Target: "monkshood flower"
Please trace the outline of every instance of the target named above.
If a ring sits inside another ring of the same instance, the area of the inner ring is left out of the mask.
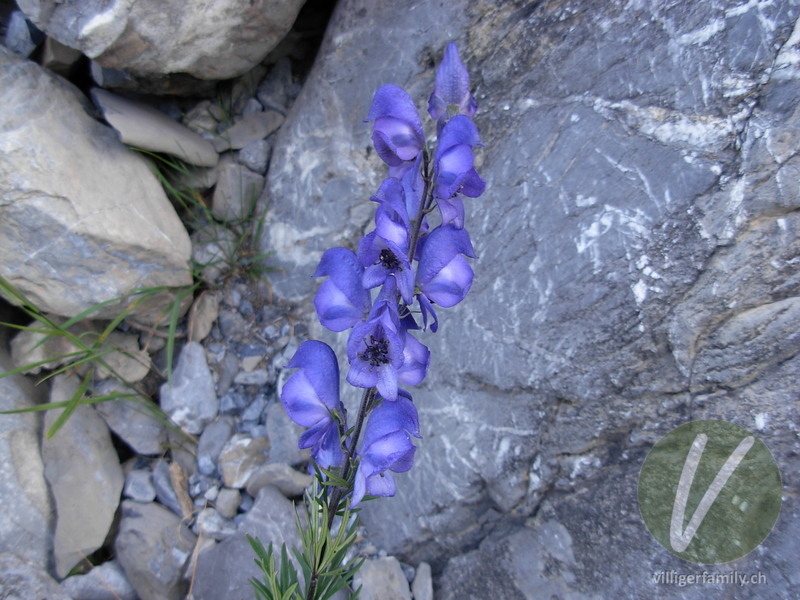
[[[399,177],[413,166],[415,160],[424,146],[424,133],[417,109],[411,97],[401,87],[394,85],[384,85],[375,93],[367,121],[374,121],[372,139],[376,150],[381,159],[389,166],[389,175]]]
[[[290,418],[297,424],[309,428],[299,437],[298,448],[311,448],[311,454],[317,464],[323,468],[341,465],[343,457],[340,441],[340,419],[342,430],[346,429],[344,406],[339,398],[339,368],[335,353],[329,346],[322,342],[311,340],[302,343],[286,367],[299,369],[289,377],[281,390],[281,401]]]
[[[465,257],[476,258],[466,230],[448,224],[438,227],[420,241],[422,246],[416,279],[416,283],[423,296],[429,301],[445,308],[453,306],[463,300],[470,288],[474,274]]]
[[[435,87],[430,97],[428,110],[433,119],[438,120],[447,115],[447,106],[456,105],[459,113],[470,117],[474,115],[477,109],[477,103],[469,88],[469,73],[460,58],[457,46],[454,42],[450,42],[445,49],[444,57],[437,71]]]
[[[443,223],[453,223],[459,227],[463,227],[464,210],[462,201],[456,194],[460,194],[474,198],[478,197],[485,191],[485,184],[474,168],[473,146],[482,146],[477,129],[472,121],[467,116],[457,115],[447,122],[442,130],[434,158],[434,170],[436,181],[434,193],[441,212]]]
[[[389,471],[400,473],[411,470],[416,449],[411,440],[411,436],[420,438],[418,415],[410,395],[404,390],[399,390],[396,401],[379,400],[379,404],[372,411],[367,422],[361,450],[359,464],[356,472],[351,507],[357,506],[366,494],[386,497],[395,495],[395,483]]]
[[[362,284],[364,270],[356,255],[349,249],[337,247],[329,249],[324,253],[313,277],[327,276],[330,278],[321,285],[314,298],[314,305],[321,324],[332,331],[340,332],[350,328],[362,320],[369,312],[371,304],[370,294]]]
[[[398,380],[400,384],[412,386],[419,385],[425,378],[430,361],[430,352],[428,348],[420,342],[405,328],[403,331],[404,340],[403,347],[403,363],[398,372]]]
[[[347,345],[347,354],[350,364],[347,380],[351,385],[362,388],[376,388],[383,398],[395,401],[398,391],[398,371],[403,366],[405,338],[400,322],[395,294],[396,287],[388,280],[375,302],[367,320],[357,325],[352,329]]]
[[[402,297],[409,304],[413,301],[414,281],[414,273],[406,253],[402,248],[378,235],[376,231],[362,238],[359,248],[358,256],[363,265],[367,265],[363,277],[363,286],[370,289],[383,285],[390,276],[394,277]]]

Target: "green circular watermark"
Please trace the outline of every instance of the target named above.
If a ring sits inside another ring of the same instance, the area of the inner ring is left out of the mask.
[[[642,467],[638,484],[638,500],[641,515],[649,531],[663,547],[684,560],[702,564],[713,564],[729,562],[743,557],[763,542],[776,522],[781,507],[781,478],[777,464],[765,444],[742,427],[725,421],[696,421],[679,426],[657,442],[648,455]]]

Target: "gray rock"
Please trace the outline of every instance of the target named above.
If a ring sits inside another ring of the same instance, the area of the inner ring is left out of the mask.
[[[58,584],[37,562],[24,558],[12,553],[7,552],[0,554],[0,590],[3,600],[29,600],[33,599],[52,600],[73,600]]]
[[[218,161],[218,155],[210,142],[155,108],[146,104],[120,96],[99,88],[91,90],[91,97],[107,121],[118,133],[122,142],[133,147],[173,155],[188,163],[205,167],[214,167]]]
[[[15,368],[34,365],[22,372],[35,374],[44,369],[51,370],[74,361],[81,357],[74,355],[82,350],[65,336],[43,333],[47,328],[38,321],[33,321],[28,325],[28,329],[19,332],[12,341],[11,350]],[[97,375],[99,379],[115,376],[130,383],[139,382],[150,370],[150,359],[148,354],[139,348],[138,336],[117,331],[113,331],[106,336],[104,343],[96,345],[97,350],[103,352],[102,357],[108,368],[98,364]],[[91,337],[96,337],[104,329],[99,323],[88,321],[80,321],[68,329],[69,333],[79,336],[89,333]],[[54,316],[50,320],[57,325],[63,324],[65,320]]]
[[[127,474],[122,494],[126,497],[139,502],[146,503],[154,501],[156,497],[156,491],[153,480],[151,471],[140,469],[134,469]]]
[[[259,394],[241,414],[241,421],[248,421],[257,422],[261,421],[267,402],[267,397],[263,394]],[[247,381],[240,381],[239,375],[235,380],[236,383],[245,384],[252,384]],[[250,373],[257,376],[260,380],[260,376],[256,370]],[[256,385],[264,385],[268,380],[265,378],[263,383]]]
[[[167,445],[167,428],[164,422],[164,418],[154,403],[150,399],[139,396],[135,398],[119,398],[109,401],[95,404],[94,408],[102,416],[109,428],[137,453],[143,455],[162,455]],[[94,391],[99,394],[105,394],[114,392],[129,393],[131,391],[112,379],[97,383]]]
[[[433,600],[433,584],[430,564],[423,562],[416,568],[415,575],[411,588],[414,600]]]
[[[577,578],[574,571],[577,565],[573,550],[573,541],[566,527],[555,520],[538,520],[512,532],[496,533],[486,538],[478,549],[451,560],[441,579],[441,587],[438,597],[444,600],[452,600],[469,597],[490,597],[514,599],[563,597],[578,600],[600,600],[603,596],[593,593],[583,594],[575,590],[573,585]]]
[[[307,487],[312,484],[313,479],[311,475],[297,471],[285,464],[273,463],[267,463],[253,470],[246,479],[245,486],[248,494],[255,497],[261,489],[267,486],[273,486],[277,488],[288,498],[295,498],[302,495]]]
[[[208,336],[217,318],[219,311],[219,298],[216,293],[209,291],[204,291],[197,299],[193,305],[189,315],[190,321],[190,340],[200,342]]]
[[[222,416],[220,419],[209,424],[204,430],[198,441],[197,454],[197,468],[200,473],[209,476],[217,472],[217,462],[221,452],[234,432],[234,420],[227,416]]]
[[[184,517],[183,509],[173,486],[172,477],[170,473],[170,464],[164,459],[159,459],[154,465],[151,477],[158,501],[178,516]]]
[[[201,276],[203,280],[212,285],[217,284],[223,276],[228,274],[235,261],[237,246],[237,239],[235,234],[230,230],[216,223],[212,223],[202,227],[192,234],[192,259],[201,270]]]
[[[220,133],[213,141],[215,149],[219,152],[242,149],[251,143],[265,138],[277,130],[284,123],[284,116],[276,111],[268,110],[264,112],[257,112],[244,116],[233,125]]]
[[[241,493],[238,489],[224,488],[219,491],[215,501],[215,507],[221,516],[230,519],[236,515],[240,505],[241,505]]]
[[[251,171],[262,174],[266,172],[272,149],[270,142],[264,139],[258,139],[244,146],[237,154],[237,158],[239,162]]]
[[[0,554],[14,551],[20,560],[28,560],[41,567],[49,567],[52,553],[54,524],[54,511],[45,476],[40,447],[40,440],[42,417],[37,413],[0,415],[0,495],[2,499],[4,516],[0,520]],[[14,410],[30,407],[43,402],[42,391],[21,375],[12,375],[0,379],[0,410]],[[6,372],[13,368],[4,344],[0,342],[0,370]],[[4,568],[0,568],[0,573],[6,572]]]
[[[269,372],[264,369],[259,369],[249,372],[245,371],[239,372],[234,379],[234,383],[242,385],[253,385],[262,386],[268,383],[271,378]]]
[[[87,115],[83,98],[78,90],[56,76],[0,47],[0,104],[7,107],[0,117],[0,272],[43,311],[72,317],[99,303],[117,299],[92,314],[96,319],[116,316],[131,300],[125,296],[138,288],[156,286],[180,286],[192,283],[188,263],[191,247],[185,229],[144,159],[121,144],[112,130]],[[137,305],[132,313],[141,320],[155,320],[175,295],[165,292]]]
[[[63,581],[61,585],[68,593],[73,600],[138,600],[137,594],[127,579],[122,568],[116,560],[111,560],[94,567],[86,575],[77,575],[69,577]]]
[[[79,51],[64,45],[52,38],[47,37],[44,42],[41,60],[42,66],[64,77],[68,77],[77,64],[83,56]]]
[[[247,168],[234,162],[232,158],[225,158],[219,167],[219,173],[212,200],[212,211],[215,217],[223,221],[243,222],[249,218],[253,207],[262,190],[264,183],[263,176],[253,172]]]
[[[16,10],[9,15],[3,42],[6,47],[21,57],[26,58],[32,54],[44,36],[40,32],[30,25],[22,11]],[[34,35],[35,31],[39,35]]]
[[[266,546],[271,542],[279,553],[281,543],[285,542],[288,548],[296,547],[300,542],[295,528],[295,513],[292,505],[276,488],[266,487],[261,491],[252,508],[244,517],[237,533],[213,547],[203,551],[199,556],[193,587],[194,600],[215,600],[222,597],[228,600],[252,600],[253,591],[248,581],[251,577],[261,578],[262,574],[253,561],[254,553],[246,538],[247,534],[257,538]]]
[[[370,126],[360,127],[377,86],[389,82],[404,86],[423,111],[444,46],[456,38],[478,96],[477,122],[485,148],[477,151],[476,167],[488,183],[485,198],[466,202],[466,223],[478,255],[471,293],[460,306],[439,312],[440,330],[419,336],[433,353],[426,384],[412,391],[423,427],[413,470],[398,477],[396,498],[364,504],[362,521],[374,543],[411,564],[428,561],[436,573],[482,544],[532,546],[526,557],[548,559],[543,541],[518,524],[548,503],[570,539],[574,564],[550,571],[531,568],[519,587],[486,581],[499,569],[507,579],[523,567],[477,568],[477,556],[466,562],[450,597],[532,597],[532,585],[564,597],[681,597],[684,589],[654,589],[650,580],[626,576],[677,564],[647,533],[636,510],[636,479],[647,449],[662,435],[687,420],[715,418],[741,423],[768,438],[783,474],[798,471],[797,408],[791,401],[798,371],[795,299],[800,293],[796,267],[800,112],[796,46],[799,4],[795,1],[768,6],[730,1],[681,4],[574,1],[565,3],[422,2],[411,11],[399,5],[366,6],[355,0],[338,3],[315,67],[277,138],[263,197],[270,202],[263,248],[276,251],[270,263],[285,270],[269,282],[280,299],[309,303],[317,284],[310,277],[323,250],[336,245],[354,247],[372,219],[373,208],[362,201],[374,192],[387,171],[369,147]],[[800,515],[790,511],[746,565],[763,571],[769,582],[763,596],[790,599],[794,591],[783,567],[791,561],[786,539],[800,531]],[[695,590],[697,596],[747,598],[753,590]],[[310,337],[336,340],[312,324]]]
[[[364,600],[411,600],[411,592],[399,561],[394,557],[386,557],[366,560],[356,574],[353,585],[357,588],[362,587],[359,597]]]
[[[216,417],[218,406],[213,377],[208,367],[203,347],[198,342],[188,342],[182,349],[172,376],[172,381],[162,385],[160,389],[160,402],[162,410],[178,425],[188,433],[195,435],[201,433],[204,427]]]
[[[222,516],[218,511],[208,506],[199,512],[196,523],[198,535],[203,535],[218,540],[222,540],[234,534],[237,530],[237,526],[233,521]]]
[[[54,499],[57,516],[54,543],[55,568],[59,577],[63,577],[78,563],[101,547],[107,536],[117,509],[124,481],[122,470],[107,427],[102,419],[89,405],[78,406],[54,437],[43,442],[42,455],[45,467],[45,475]],[[60,375],[53,379],[50,402],[65,402],[71,398],[79,384],[77,378]],[[46,412],[44,427],[49,429],[61,413],[61,408]]]
[[[281,402],[273,402],[267,407],[266,420],[267,436],[270,441],[270,461],[277,463],[283,463],[288,465],[295,466],[308,462],[310,458],[310,449],[298,449],[298,440],[304,429],[293,422],[288,416]]]
[[[180,518],[159,504],[142,504],[126,500],[122,505],[122,517],[114,547],[117,558],[128,580],[141,600],[179,600],[184,598],[186,585],[183,580],[183,573],[196,543],[196,538],[182,522]]]
[[[269,442],[263,438],[255,438],[242,434],[234,434],[219,453],[218,468],[225,486],[233,488],[243,488],[254,472],[268,460]]]
[[[301,0],[285,2],[271,1],[255,5],[239,0],[216,2],[211,7],[199,2],[163,2],[154,0],[132,3],[116,3],[109,6],[102,2],[86,2],[75,0],[20,0],[19,6],[33,22],[50,35],[68,46],[77,48],[106,68],[126,69],[136,74],[157,76],[172,73],[185,73],[201,79],[228,79],[244,73],[257,65],[288,31],[303,4]]]
[[[291,64],[287,56],[279,59],[269,72],[265,79],[259,85],[257,91],[257,97],[260,103],[264,108],[278,111],[285,114],[288,108],[296,95],[294,88]]]

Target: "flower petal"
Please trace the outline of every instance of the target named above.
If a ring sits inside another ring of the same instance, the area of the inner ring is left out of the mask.
[[[317,399],[329,409],[334,410],[338,408],[339,402],[339,374],[338,363],[334,351],[325,343],[314,340],[309,340],[302,343],[288,364],[286,368],[299,368],[303,374],[296,389],[296,399],[301,397],[308,402]]]
[[[444,57],[436,73],[436,83],[434,91],[429,102],[429,112],[434,119],[438,119],[445,115],[448,105],[458,105],[461,113],[470,116],[474,115],[477,105],[474,98],[469,91],[469,73],[460,58],[457,46],[454,42],[450,42],[445,49]]]
[[[329,278],[320,288],[314,298],[314,302],[320,322],[327,328],[333,331],[342,331],[349,328],[362,319],[369,310],[371,303],[370,294],[362,285],[363,268],[359,263],[357,256],[348,248],[329,248],[323,255],[315,273],[314,277],[328,276]]]

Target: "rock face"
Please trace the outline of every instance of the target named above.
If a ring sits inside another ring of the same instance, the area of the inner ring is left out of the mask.
[[[76,48],[105,68],[124,69],[135,75],[160,75],[172,73],[185,73],[200,79],[227,79],[243,74],[261,61],[289,30],[305,0],[261,0],[254,2],[247,0],[228,0],[210,3],[199,0],[186,2],[153,0],[136,1],[67,0],[20,0],[19,7],[39,28],[65,45]]]
[[[405,87],[423,111],[433,82],[433,65],[450,39],[458,40],[480,107],[475,119],[485,146],[476,168],[487,181],[487,194],[467,206],[467,223],[478,257],[471,294],[457,308],[440,312],[440,332],[422,337],[432,350],[432,366],[424,386],[414,392],[423,433],[413,471],[399,478],[396,498],[365,505],[362,515],[371,540],[411,562],[430,561],[442,598],[467,597],[489,579],[503,579],[502,598],[537,597],[543,588],[560,597],[679,597],[683,588],[656,587],[649,575],[658,569],[685,570],[685,564],[662,549],[644,529],[636,503],[637,475],[652,443],[678,425],[697,419],[724,419],[753,431],[767,443],[785,476],[798,470],[796,390],[800,368],[797,304],[800,282],[795,264],[798,248],[800,92],[798,3],[690,3],[568,1],[519,4],[487,2],[417,3],[413,7],[346,0],[339,3],[312,73],[276,142],[263,199],[270,202],[263,246],[286,275],[270,277],[273,291],[284,299],[308,302],[317,285],[310,277],[323,250],[336,244],[354,247],[374,212],[366,200],[386,173],[370,146],[366,117],[374,89],[389,81]],[[792,597],[790,541],[800,535],[800,514],[786,505],[769,539],[735,568],[766,573],[770,598]],[[748,590],[708,588],[705,597],[747,598]],[[784,480],[787,498],[798,493],[797,483]],[[502,550],[518,563],[491,561]],[[532,568],[536,560],[550,560],[554,569]],[[524,546],[531,570],[517,553]],[[311,337],[333,337],[316,329]],[[552,549],[556,533],[562,550]]]
[[[73,567],[103,545],[115,516],[124,481],[122,470],[108,430],[102,418],[89,406],[79,406],[55,436],[43,443],[42,453],[45,466],[45,474],[55,501],[57,516],[54,543],[56,570],[59,577],[65,577]],[[63,402],[69,399],[77,388],[77,380],[59,376],[54,379],[50,402]],[[45,415],[45,427],[49,429],[62,411],[50,410]]]
[[[49,565],[51,561],[53,524],[53,508],[45,477],[39,441],[40,437],[41,418],[32,413],[27,414],[5,415],[0,416],[0,496],[3,500],[4,518],[0,519],[0,553],[13,552],[41,567]],[[0,410],[12,410],[30,407],[42,400],[31,383],[19,374],[0,379]],[[13,368],[0,335],[0,369],[4,372]]]
[[[122,296],[139,287],[185,285],[192,282],[187,264],[191,252],[188,235],[145,161],[120,143],[112,131],[89,117],[76,89],[31,62],[16,57],[0,47],[0,101],[5,108],[0,119],[0,273],[45,311],[71,317],[98,303]],[[95,313],[99,319],[118,313],[120,304],[112,304]],[[161,310],[152,305],[139,311],[143,319]]]

